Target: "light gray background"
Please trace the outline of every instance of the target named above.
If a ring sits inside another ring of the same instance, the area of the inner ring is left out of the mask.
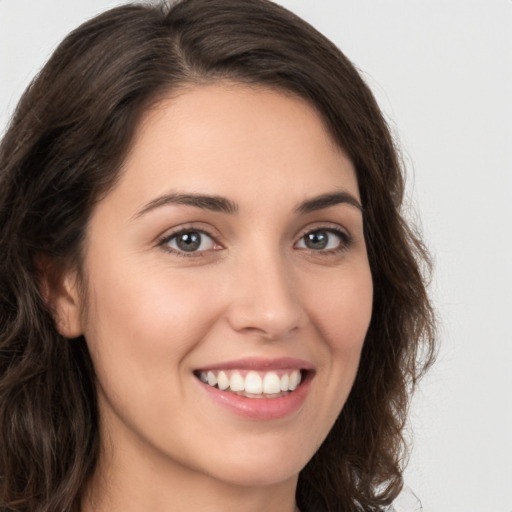
[[[282,4],[304,17],[339,45],[363,73],[377,97],[403,147],[409,174],[409,196],[435,256],[436,270],[432,291],[439,316],[442,347],[436,368],[422,384],[412,408],[414,448],[406,476],[407,482],[423,502],[424,512],[512,512],[512,232],[512,0],[280,0]],[[0,0],[0,133],[3,129],[24,87],[65,34],[87,18],[121,2],[100,0]]]

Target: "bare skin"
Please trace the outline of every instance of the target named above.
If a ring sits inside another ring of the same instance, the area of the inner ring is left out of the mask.
[[[88,229],[84,267],[87,295],[80,295],[73,272],[66,274],[52,293],[60,331],[69,338],[84,333],[96,369],[102,445],[100,460],[86,493],[84,512],[198,511],[293,512],[298,474],[325,438],[343,406],[353,384],[371,315],[372,282],[364,238],[358,186],[352,163],[332,141],[319,115],[305,101],[273,91],[229,83],[187,89],[152,108],[141,122],[118,184],[95,208]],[[211,390],[198,376],[202,369],[238,360],[275,361],[285,358],[306,362],[308,381],[286,395],[305,390],[303,400],[279,418],[247,417],[213,400]]]

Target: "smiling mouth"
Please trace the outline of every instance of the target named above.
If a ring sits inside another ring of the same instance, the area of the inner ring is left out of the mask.
[[[198,370],[194,372],[195,376],[205,384],[223,391],[232,393],[249,398],[276,398],[285,396],[296,390],[304,378],[307,370],[293,369],[282,369],[269,371],[239,370]]]

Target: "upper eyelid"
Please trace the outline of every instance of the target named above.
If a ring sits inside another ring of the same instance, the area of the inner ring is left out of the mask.
[[[303,239],[307,235],[311,233],[319,232],[320,231],[324,231],[329,233],[334,234],[341,238],[345,237],[347,242],[352,240],[352,235],[346,230],[341,228],[329,227],[318,227],[320,228],[309,229],[304,231],[301,236],[297,240],[296,244]]]
[[[174,229],[164,231],[163,234],[159,235],[156,240],[157,246],[165,242],[180,234],[190,232],[196,232],[205,235],[209,237],[213,240],[220,245],[223,245],[218,241],[218,237],[209,230],[201,227],[189,226],[181,226]]]
[[[327,221],[323,222],[316,223],[312,226],[310,225],[300,230],[297,235],[297,240],[309,233],[322,230],[345,234],[347,237],[352,237],[350,230],[343,226],[337,223]]]

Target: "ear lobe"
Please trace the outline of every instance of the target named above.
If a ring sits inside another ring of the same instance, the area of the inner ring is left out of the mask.
[[[75,271],[61,270],[57,269],[55,264],[47,258],[38,258],[37,266],[39,273],[39,288],[42,299],[47,305],[54,319],[58,332],[63,336],[67,338],[74,338],[83,334],[81,319],[80,295],[78,291],[77,277]]]

